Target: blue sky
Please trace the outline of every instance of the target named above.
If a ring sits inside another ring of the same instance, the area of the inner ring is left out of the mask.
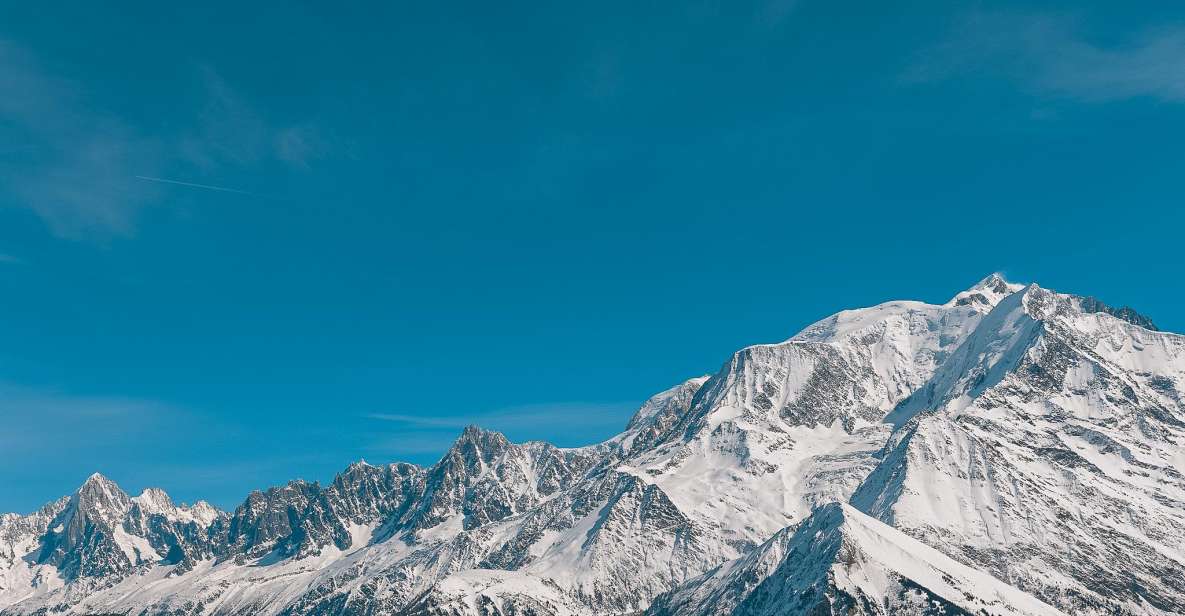
[[[686,378],[713,371],[739,346],[780,340],[833,311],[904,297],[939,302],[991,272],[1140,309],[1167,330],[1184,331],[1181,187],[1185,136],[1185,7],[1178,3],[1073,3],[831,2],[768,0],[755,3],[382,3],[344,8],[291,3],[182,6],[83,3],[51,12],[13,2],[0,8],[0,488],[0,510],[26,511],[69,491],[97,469],[133,491],[159,484],[180,500],[203,498],[231,508],[250,490],[296,478],[326,480],[353,460],[432,462],[466,423],[573,446],[615,434],[642,399]]]

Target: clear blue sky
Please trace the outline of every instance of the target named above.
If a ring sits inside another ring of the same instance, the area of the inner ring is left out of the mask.
[[[380,3],[347,7],[295,3],[79,4],[50,11],[29,2],[0,7],[0,510],[31,510],[100,470],[132,491],[159,484],[180,500],[203,498],[231,508],[250,490],[298,477],[325,481],[353,460],[433,462],[466,422],[571,446],[614,434],[644,397],[686,378],[715,370],[737,347],[780,340],[835,310],[904,297],[939,302],[991,272],[1138,308],[1165,328],[1184,332],[1182,180],[1185,170],[1185,4],[1172,3],[992,3],[767,1],[756,3]]]

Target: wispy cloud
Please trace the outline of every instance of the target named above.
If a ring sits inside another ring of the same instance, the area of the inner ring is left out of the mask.
[[[241,190],[222,187],[220,182],[169,180],[160,171],[186,172],[187,180],[209,180],[226,170],[249,171],[268,161],[304,169],[327,152],[329,141],[312,124],[285,125],[271,122],[209,66],[195,72],[204,95],[189,122],[181,121],[179,130],[164,134],[140,128],[141,123],[98,110],[79,83],[49,73],[32,53],[12,43],[0,39],[0,139],[7,141],[7,157],[0,166],[0,191],[6,191],[16,205],[35,212],[56,236],[77,239],[133,235],[142,210],[161,201],[164,183],[230,193],[251,194]]]
[[[159,400],[113,395],[87,395],[41,386],[29,386],[0,380],[0,475],[10,480],[0,495],[0,510],[30,510],[73,489],[90,473],[98,471],[123,479],[136,478],[124,488],[137,489],[149,485],[172,484],[177,478],[161,471],[163,466],[175,465],[178,459],[209,460],[202,453],[214,451],[220,439],[236,434],[235,427],[213,416],[205,415]],[[36,470],[30,474],[30,460],[36,460]]]
[[[300,168],[308,168],[313,161],[323,158],[331,148],[329,141],[320,129],[312,125],[290,126],[276,132],[274,140],[275,153],[279,160]]]
[[[179,409],[158,401],[123,397],[74,395],[49,389],[32,388],[0,382],[0,421],[5,427],[0,433],[0,448],[7,454],[0,457],[0,463],[19,463],[23,454],[42,454],[47,451],[66,450],[80,453],[89,448],[121,449],[138,441],[139,437],[183,418],[185,414]]]
[[[5,264],[22,264],[26,262],[24,260],[16,256],[4,253],[0,253],[0,263]]]
[[[1015,80],[1034,92],[1089,102],[1103,102],[1143,97],[1176,103],[1185,102],[1185,25],[1162,26],[1133,33],[1118,42],[1100,43],[1091,39],[1081,21],[1065,15],[998,13],[976,13],[963,20],[938,47],[928,49],[906,74],[906,80],[918,82],[941,80],[969,72],[1000,75]]]
[[[522,405],[481,413],[449,417],[416,415],[403,413],[367,413],[367,418],[398,423],[421,428],[439,428],[458,429],[474,425],[496,430],[512,430],[526,428],[548,429],[552,427],[603,426],[608,425],[623,427],[628,415],[637,405],[629,402],[605,403],[562,402]]]
[[[308,168],[311,162],[323,157],[330,148],[329,140],[318,127],[309,123],[286,125],[272,122],[223,78],[221,74],[209,66],[201,66],[198,71],[205,93],[205,100],[190,131],[181,139],[179,147],[184,159],[204,169],[214,169],[226,165],[248,166],[267,161],[277,161],[299,168]]]
[[[556,443],[569,446],[591,444],[620,431],[638,404],[629,402],[599,403],[573,402],[522,405],[478,413],[453,416],[429,416],[406,413],[371,413],[364,416],[369,419],[389,424],[393,428],[389,432],[380,428],[374,431],[375,438],[366,448],[369,452],[390,457],[436,455],[441,453],[453,442],[464,427],[471,425],[506,433],[512,440],[554,439],[555,435],[567,435],[567,442]]]
[[[426,456],[430,459],[445,452],[457,437],[456,433],[407,433],[385,434],[379,436],[363,446],[367,456],[375,456],[385,459],[392,458],[402,460]]]
[[[430,428],[462,428],[472,423],[464,419],[438,418],[395,413],[372,413],[364,415],[366,418],[403,424],[411,426]]]
[[[36,58],[13,44],[0,40],[0,119],[8,127],[4,134],[23,153],[24,165],[9,163],[0,168],[0,177],[16,203],[35,211],[58,236],[78,237],[97,230],[110,234],[130,234],[135,214],[147,203],[152,191],[136,185],[131,176],[133,168],[155,170],[160,151],[159,144],[138,134],[118,119],[89,111],[73,85],[48,75],[40,69]]]

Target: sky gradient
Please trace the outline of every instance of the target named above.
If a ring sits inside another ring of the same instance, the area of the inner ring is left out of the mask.
[[[101,471],[130,491],[160,485],[178,500],[204,499],[231,509],[251,490],[299,477],[324,481],[353,460],[433,462],[467,423],[572,447],[616,434],[642,399],[687,378],[714,371],[742,345],[782,340],[832,312],[898,298],[941,302],[991,272],[1134,307],[1170,331],[1185,331],[1182,190],[1185,132],[1185,5],[1101,3],[845,3],[768,0],[745,2],[551,4],[391,3],[328,8],[289,2],[172,7],[152,3],[80,4],[52,12],[13,3],[0,8],[0,488],[0,511],[30,511]]]

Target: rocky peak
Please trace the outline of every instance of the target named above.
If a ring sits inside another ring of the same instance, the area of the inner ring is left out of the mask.
[[[950,306],[969,306],[984,312],[989,311],[1005,297],[1023,289],[1023,285],[1008,282],[1000,273],[992,273],[968,289],[959,293],[945,305]]]
[[[642,405],[629,422],[625,433],[617,439],[625,453],[651,447],[683,417],[689,412],[695,396],[709,379],[709,376],[701,376],[686,381],[674,387],[653,396]]]
[[[131,499],[135,504],[139,506],[144,513],[171,516],[175,514],[177,509],[170,497],[165,491],[159,488],[147,488],[138,496]]]
[[[223,512],[204,500],[199,500],[187,507],[183,505],[181,508],[187,512],[203,528],[208,526],[215,520],[225,514]]]
[[[108,522],[120,519],[129,509],[131,502],[127,494],[112,481],[99,473],[94,473],[85,481],[75,493],[71,507],[90,515],[96,516]]]
[[[312,500],[318,497],[320,489],[316,484],[296,479],[281,487],[273,487],[263,491],[253,491],[227,521],[226,549],[229,555],[235,555],[248,559],[262,557],[292,535]]]
[[[396,517],[403,514],[405,510],[423,490],[425,470],[413,464],[397,463],[378,467],[361,461],[352,464],[336,476],[329,488],[329,499],[334,511],[345,519],[358,524],[369,524],[382,521],[391,516]]]
[[[65,579],[127,573],[137,564],[138,558],[117,541],[117,536],[122,530],[122,524],[131,507],[132,500],[116,484],[99,473],[95,473],[88,478],[70,498],[68,503],[48,524],[36,562],[57,566]]]
[[[1109,306],[1096,298],[1091,296],[1078,297],[1079,306],[1082,311],[1088,313],[1105,313],[1137,326],[1153,331],[1160,331],[1151,319],[1128,306],[1116,307]]]
[[[508,439],[502,434],[497,432],[486,430],[475,425],[468,425],[452,446],[446,456],[456,456],[462,460],[467,471],[472,474],[480,472],[483,463],[488,463],[506,451],[511,445]]]

